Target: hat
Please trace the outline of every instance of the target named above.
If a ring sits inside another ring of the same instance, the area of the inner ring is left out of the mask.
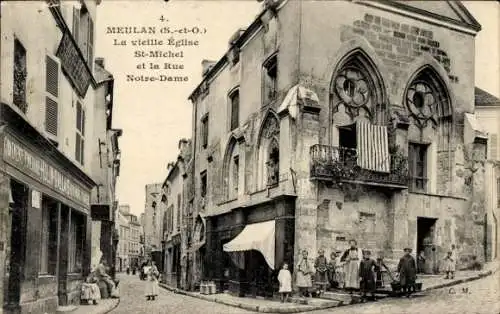
[[[370,255],[371,255],[371,251],[369,250],[363,250],[363,254]]]
[[[412,250],[412,249],[407,247],[405,249],[404,247],[404,252],[410,252],[411,254]]]

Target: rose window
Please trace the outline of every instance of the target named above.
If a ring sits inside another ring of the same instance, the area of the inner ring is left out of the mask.
[[[368,84],[365,78],[362,73],[358,70],[354,68],[347,68],[340,73],[337,77],[335,81],[335,88],[338,95],[345,105],[352,107],[359,108],[366,105],[369,100],[369,93]]]
[[[428,119],[432,117],[438,104],[438,101],[435,93],[427,83],[423,82],[416,82],[409,87],[406,97],[407,106],[409,110],[416,118],[421,119]]]

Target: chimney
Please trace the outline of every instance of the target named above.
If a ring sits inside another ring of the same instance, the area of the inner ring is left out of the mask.
[[[100,67],[105,68],[105,62],[104,58],[100,57],[96,57],[98,58],[95,58],[95,63],[99,65]]]
[[[216,63],[216,61],[204,59],[202,62],[202,76],[204,77]]]

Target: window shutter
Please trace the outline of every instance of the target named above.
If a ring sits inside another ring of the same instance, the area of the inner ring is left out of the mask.
[[[52,99],[46,96],[45,124],[45,128],[48,133],[52,135],[57,136],[58,132],[58,103]]]
[[[74,38],[77,43],[79,43],[80,22],[80,9],[74,7],[73,10],[73,28],[72,33]]]
[[[82,106],[80,102],[77,102],[76,115],[76,127],[78,131],[82,132]]]
[[[497,160],[498,158],[498,138],[497,134],[493,133],[489,135],[489,144],[488,142],[489,150],[489,159],[493,160]]]
[[[80,140],[81,145],[80,152],[81,152],[80,161],[81,165],[84,165],[85,161],[84,154],[85,150],[84,152],[85,144],[84,146],[85,141],[83,137],[81,137]]]
[[[75,149],[75,158],[77,161],[81,163],[81,137],[79,133],[77,132],[76,131]]]
[[[55,97],[58,97],[58,83],[59,65],[56,61],[49,56],[46,56],[46,91]]]
[[[94,48],[93,49],[94,37],[94,25],[93,21],[90,16],[89,14],[88,16],[88,43],[87,47],[88,51],[87,50],[88,60],[89,65],[92,69],[93,60]]]
[[[59,64],[56,60],[49,56],[46,56],[46,97],[45,124],[45,128],[46,132],[54,136],[58,136],[58,104],[59,82]]]
[[[82,136],[85,136],[85,110],[81,109],[81,130]]]

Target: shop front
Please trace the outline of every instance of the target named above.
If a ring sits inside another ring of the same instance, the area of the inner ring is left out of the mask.
[[[230,213],[213,217],[207,217],[207,252],[205,260],[205,278],[215,281],[219,291],[228,291],[235,296],[270,297],[278,290],[277,275],[283,263],[286,262],[293,267],[295,198],[284,196],[257,205],[234,209]]]
[[[180,233],[171,237],[169,241],[166,242],[165,247],[165,264],[163,270],[165,278],[165,283],[170,286],[178,288],[180,287],[181,277],[181,238]]]
[[[55,312],[59,305],[79,304],[80,285],[84,277],[90,270],[91,243],[90,192],[94,183],[87,175],[70,161],[48,140],[7,105],[2,104],[0,108],[3,125],[0,131],[0,207],[3,216],[8,219],[7,227],[0,230],[5,241],[2,248],[5,258],[5,272],[1,278],[3,286],[2,304],[5,313],[36,313]]]

